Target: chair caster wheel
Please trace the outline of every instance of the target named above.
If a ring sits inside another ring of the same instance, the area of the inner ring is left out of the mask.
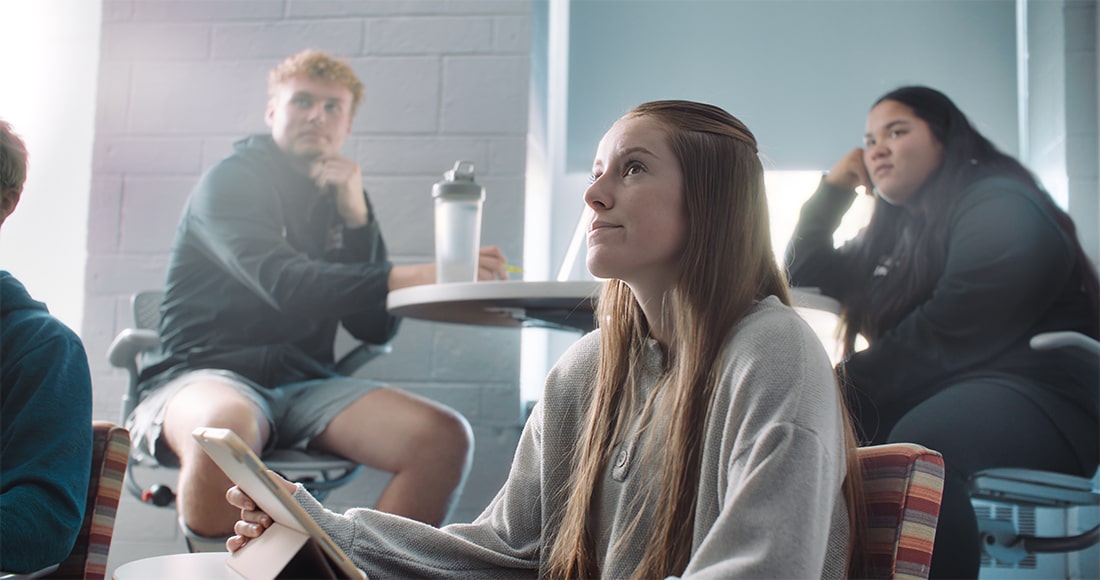
[[[175,499],[175,495],[171,488],[167,486],[157,484],[142,492],[141,498],[143,502],[150,503],[162,507],[170,505]]]

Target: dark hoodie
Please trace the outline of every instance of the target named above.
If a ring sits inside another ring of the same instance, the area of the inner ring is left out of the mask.
[[[181,217],[169,264],[159,331],[164,352],[144,361],[140,387],[147,390],[184,371],[213,368],[231,370],[267,388],[333,376],[333,348],[339,323],[359,340],[379,344],[391,339],[399,322],[385,310],[391,264],[368,197],[369,222],[361,228],[345,229],[332,196],[319,190],[312,180],[293,171],[288,160],[269,135],[257,135],[236,142],[234,153],[211,168],[195,187]]]
[[[870,341],[870,347],[849,357],[841,367],[865,409],[875,408],[883,421],[878,436],[884,438],[895,421],[922,402],[953,385],[969,379],[996,377],[1054,418],[1088,474],[1093,473],[1098,457],[1097,433],[1100,384],[1096,362],[1075,355],[1068,349],[1038,351],[1030,349],[1029,338],[1043,332],[1074,330],[1096,337],[1097,327],[1083,282],[1083,271],[1092,265],[1077,263],[1069,235],[1059,227],[1047,208],[1037,200],[1039,193],[1015,179],[990,176],[975,182],[962,193],[951,216],[945,267],[929,297],[884,334]],[[819,287],[823,293],[843,301],[852,285],[865,283],[846,274],[850,246],[834,249],[832,235],[857,193],[830,186],[825,180],[804,207],[787,253],[792,284]]]
[[[51,315],[44,304],[31,298],[22,284],[6,271],[0,271],[0,548],[0,571],[28,573],[62,561],[71,551],[82,523],[90,474],[92,437],[91,418],[92,396],[91,379],[85,350],[79,338],[67,327]]]

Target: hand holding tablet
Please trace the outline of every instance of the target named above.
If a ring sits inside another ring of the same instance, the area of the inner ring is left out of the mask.
[[[226,429],[200,428],[193,432],[194,437],[205,451],[234,483],[254,502],[258,509],[268,514],[274,522],[261,536],[251,540],[242,548],[234,553],[228,565],[247,579],[271,579],[284,575],[326,578],[365,579],[365,574],[356,568],[347,556],[293,498],[284,484],[270,474],[264,464],[235,433]]]

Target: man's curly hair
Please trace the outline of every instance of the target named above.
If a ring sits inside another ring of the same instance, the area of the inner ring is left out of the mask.
[[[268,87],[269,97],[274,97],[279,86],[291,78],[303,76],[340,85],[348,89],[352,94],[351,115],[354,116],[362,99],[364,86],[353,70],[345,61],[334,58],[323,52],[313,49],[307,49],[287,58],[269,72]]]

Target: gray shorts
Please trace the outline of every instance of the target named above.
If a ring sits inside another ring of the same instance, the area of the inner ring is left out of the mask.
[[[337,377],[293,383],[270,389],[263,387],[236,373],[225,370],[193,370],[185,373],[143,392],[139,403],[126,421],[126,427],[130,430],[134,457],[139,460],[151,461],[168,466],[178,466],[178,458],[161,436],[167,403],[181,389],[196,382],[213,380],[230,386],[254,403],[267,418],[271,435],[264,450],[264,454],[276,449],[299,448],[304,447],[323,431],[337,415],[361,397],[386,385],[374,381],[348,377]]]

